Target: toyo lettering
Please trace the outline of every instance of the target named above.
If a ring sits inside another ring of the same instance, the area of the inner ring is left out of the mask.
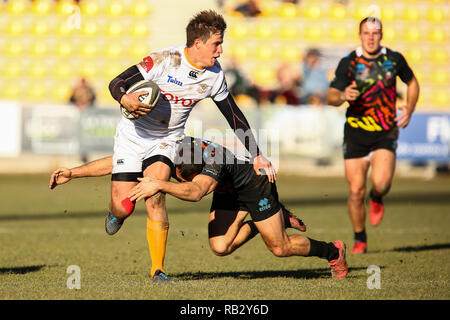
[[[193,99],[189,99],[181,98],[173,94],[160,89],[160,90],[163,94],[166,100],[169,101],[173,102],[175,104],[180,104],[184,107],[188,107],[193,106],[198,102],[201,100]]]

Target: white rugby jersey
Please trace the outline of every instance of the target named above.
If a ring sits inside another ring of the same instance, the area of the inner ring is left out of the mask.
[[[160,87],[161,93],[158,102],[149,114],[139,119],[133,120],[122,118],[119,124],[119,128],[133,129],[140,137],[153,136],[167,136],[183,134],[186,121],[193,107],[201,100],[210,97],[217,101],[223,101],[229,94],[222,68],[217,61],[213,67],[198,69],[187,60],[185,53],[186,45],[175,47],[170,47],[157,51],[152,52],[138,64],[138,68],[145,80],[152,80]]]

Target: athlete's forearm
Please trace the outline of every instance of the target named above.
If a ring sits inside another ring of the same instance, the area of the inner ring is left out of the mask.
[[[338,107],[342,105],[345,101],[345,99],[343,99],[344,92],[334,88],[329,88],[326,95],[326,103],[329,105]]]
[[[136,65],[134,65],[123,72],[112,80],[109,85],[109,89],[112,96],[116,101],[121,102],[121,98],[125,95],[127,90],[134,84],[141,80],[144,80],[144,78]]]
[[[216,104],[223,115],[242,143],[249,152],[253,158],[261,154],[260,150],[258,146],[255,138],[251,130],[248,122],[244,115],[240,109],[236,104],[230,93],[225,100],[219,102],[215,101]]]
[[[414,76],[413,79],[408,83],[407,88],[407,107],[410,114],[414,112],[419,96],[420,91],[420,87],[418,82],[416,78]]]
[[[111,174],[112,170],[112,155],[104,158],[98,159],[88,163],[81,166],[70,169],[71,171],[71,179],[87,177],[97,177]]]
[[[196,183],[192,182],[185,182],[177,183],[166,181],[158,181],[158,187],[159,191],[169,194],[179,199],[187,201],[191,201],[195,202],[199,201],[206,195],[207,191]]]

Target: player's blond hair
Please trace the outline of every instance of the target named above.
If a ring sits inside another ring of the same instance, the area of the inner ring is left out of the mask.
[[[220,33],[223,35],[227,26],[223,16],[216,12],[212,10],[205,10],[200,12],[193,17],[188,24],[186,28],[186,34],[187,38],[186,45],[187,47],[191,47],[194,43],[195,39],[200,39],[205,43],[213,34]]]

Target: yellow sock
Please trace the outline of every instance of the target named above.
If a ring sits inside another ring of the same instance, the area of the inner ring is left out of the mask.
[[[147,218],[147,238],[149,249],[152,265],[151,271],[150,273],[152,277],[158,269],[164,272],[163,266],[165,255],[167,238],[168,234],[169,224],[168,222],[152,221]]]

